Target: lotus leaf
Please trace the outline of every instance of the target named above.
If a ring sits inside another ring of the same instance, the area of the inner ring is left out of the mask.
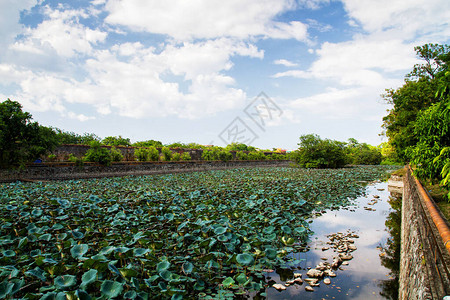
[[[247,253],[242,253],[244,254],[238,254],[236,257],[236,261],[240,264],[245,266],[249,266],[253,265],[254,261],[254,259],[252,255]]]
[[[166,270],[170,267],[170,263],[167,261],[163,261],[157,264],[157,271],[160,272],[164,270]]]
[[[89,246],[86,244],[79,244],[81,245],[76,245],[72,247],[70,251],[73,258],[78,259],[80,259],[85,254],[86,254],[89,249]]]
[[[82,283],[81,285],[84,290],[89,284],[90,284],[96,281],[98,272],[96,269],[91,269],[83,274],[82,277]]]
[[[233,278],[229,277],[228,277],[222,282],[223,286],[228,288],[232,286],[235,282]]]
[[[111,299],[116,297],[120,295],[123,289],[123,285],[121,283],[114,281],[109,280],[105,280],[101,285],[100,290],[101,292],[106,298]]]
[[[75,285],[76,283],[76,276],[70,275],[62,275],[64,276],[59,276],[55,278],[54,283],[57,288],[60,289],[64,290],[69,288]]]

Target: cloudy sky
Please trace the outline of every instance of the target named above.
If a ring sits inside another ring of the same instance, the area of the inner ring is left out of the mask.
[[[376,145],[382,141],[380,136],[382,118],[388,108],[380,96],[386,88],[401,87],[405,75],[417,61],[413,47],[426,43],[450,43],[450,0],[206,0],[76,0],[58,1],[36,0],[0,0],[0,100],[17,100],[41,124],[79,133],[90,132],[101,136],[121,135],[136,141],[155,139],[165,143],[178,142],[224,145],[230,142],[246,142],[261,148],[281,147],[294,150],[300,135],[309,133],[344,141],[351,137]]]

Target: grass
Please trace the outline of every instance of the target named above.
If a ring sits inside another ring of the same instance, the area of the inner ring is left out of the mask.
[[[450,221],[450,203],[447,197],[449,191],[443,187],[438,184],[432,184],[430,183],[425,185],[426,190],[427,190],[430,195],[434,200],[446,219]]]

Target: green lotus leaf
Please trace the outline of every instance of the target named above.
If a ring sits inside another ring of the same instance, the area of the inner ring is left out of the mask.
[[[99,251],[99,254],[104,255],[106,255],[112,252],[117,248],[112,246],[108,246],[103,248]]]
[[[83,257],[84,253],[85,255],[89,249],[89,246],[86,244],[80,244],[72,247],[70,251],[73,258],[78,259],[82,257]]]
[[[129,278],[134,277],[138,275],[138,272],[136,270],[129,268],[122,268],[119,270],[122,276],[126,278]]]
[[[235,282],[233,278],[229,277],[227,277],[222,283],[224,287],[228,288],[232,286],[234,283],[235,285]]]
[[[13,289],[14,284],[10,283],[6,281],[4,281],[0,283],[0,299],[6,298],[6,296],[10,295]]]
[[[172,278],[172,273],[169,271],[165,269],[166,270],[162,270],[159,274],[161,278],[167,281],[170,281]]]
[[[133,249],[133,255],[136,257],[140,257],[145,255],[146,253],[151,252],[151,250],[144,248],[137,248]]]
[[[20,240],[18,246],[19,249],[28,244],[28,239],[29,238],[25,237],[21,239]]]
[[[47,242],[51,240],[52,237],[51,234],[44,234],[40,236],[39,239],[39,240],[43,241],[47,241]]]
[[[224,242],[228,241],[228,238],[224,235],[219,235],[217,238],[219,241]]]
[[[45,273],[43,270],[38,267],[35,267],[35,268],[25,272],[24,274],[26,275],[35,277],[41,280],[41,281],[45,281],[46,280]]]
[[[171,300],[182,300],[183,298],[182,294],[174,294],[171,298]]]
[[[122,276],[122,275],[118,269],[117,267],[110,263],[108,265],[108,269],[113,272],[113,273],[117,275]]]
[[[288,226],[282,226],[281,228],[283,232],[287,234],[291,234],[292,232],[291,228]]]
[[[277,256],[277,252],[276,250],[272,248],[269,248],[265,250],[266,257],[270,259],[275,259]]]
[[[59,240],[63,240],[67,237],[67,233],[61,233],[57,235],[57,239]]]
[[[67,289],[75,285],[76,283],[76,276],[70,275],[62,275],[64,276],[59,276],[55,278],[54,283],[57,288],[62,290]]]
[[[50,292],[45,294],[39,299],[42,300],[54,300],[56,299],[57,293],[55,292]]]
[[[125,247],[118,247],[113,251],[123,254],[131,250],[131,248]]]
[[[12,257],[16,256],[16,253],[12,250],[7,250],[2,252],[3,256],[8,257]]]
[[[56,294],[55,299],[56,300],[67,300],[66,294],[64,292],[60,292]]]
[[[242,253],[244,254],[239,254],[236,256],[236,260],[240,265],[249,266],[253,265],[254,261],[254,259],[252,255],[247,253]]]
[[[214,232],[216,235],[220,235],[225,233],[227,229],[224,227],[218,227],[214,229]]]
[[[283,236],[281,239],[282,243],[287,246],[293,245],[295,241],[293,238],[289,237],[287,237]]]
[[[189,274],[192,273],[194,266],[193,264],[189,262],[185,262],[182,266],[183,271],[185,274]]]
[[[71,232],[72,236],[76,239],[81,239],[85,236],[84,235],[83,233],[79,231],[74,230],[72,231]]]
[[[83,288],[85,288],[90,284],[96,281],[97,280],[97,276],[98,272],[96,269],[92,269],[86,272],[82,275],[82,284]]]
[[[136,292],[137,291],[131,290],[129,291],[128,291],[122,296],[126,299],[134,299],[138,296]]]
[[[75,294],[78,298],[80,300],[89,300],[93,299],[91,297],[88,293],[83,290],[76,290]]]
[[[293,230],[298,234],[302,234],[306,232],[306,228],[304,227],[297,227]]]
[[[263,229],[263,233],[265,233],[267,235],[272,234],[274,232],[275,228],[274,226],[271,226],[267,227]]]
[[[58,223],[56,223],[50,228],[53,230],[60,230],[64,228],[64,226]]]
[[[37,209],[32,209],[34,210],[30,213],[35,217],[38,217],[42,215],[43,211],[44,210],[40,209],[36,208]]]
[[[247,276],[243,273],[240,273],[239,275],[235,277],[236,281],[239,285],[244,285],[246,284],[248,280]]]
[[[167,261],[162,261],[157,264],[157,271],[160,272],[163,270],[167,270],[170,266],[170,263]]]
[[[101,285],[100,290],[103,295],[104,296],[109,299],[115,298],[116,297],[120,295],[123,289],[123,284],[118,282],[109,280],[105,280]]]

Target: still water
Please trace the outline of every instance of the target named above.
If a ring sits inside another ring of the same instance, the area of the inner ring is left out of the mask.
[[[285,291],[278,291],[272,287],[266,290],[267,299],[362,299],[366,300],[375,299],[397,299],[398,282],[400,225],[401,198],[394,194],[389,193],[386,181],[368,184],[365,195],[356,199],[353,205],[344,209],[327,211],[313,220],[311,225],[314,235],[310,238],[309,251],[295,254],[296,258],[303,260],[295,269],[277,270],[272,273],[268,273],[269,280],[284,284],[289,280],[294,278],[293,273],[302,273],[303,279],[307,278],[306,273],[309,268],[314,268],[321,262],[332,262],[334,256],[338,256],[334,249],[321,250],[328,246],[329,234],[354,232],[359,237],[353,239],[357,250],[351,253],[354,259],[348,261],[348,265],[343,265],[335,271],[337,277],[330,277],[331,284],[327,285],[320,281],[320,286],[314,288],[314,292],[309,292],[305,290],[306,283],[289,285]],[[365,207],[374,210],[366,210]]]

